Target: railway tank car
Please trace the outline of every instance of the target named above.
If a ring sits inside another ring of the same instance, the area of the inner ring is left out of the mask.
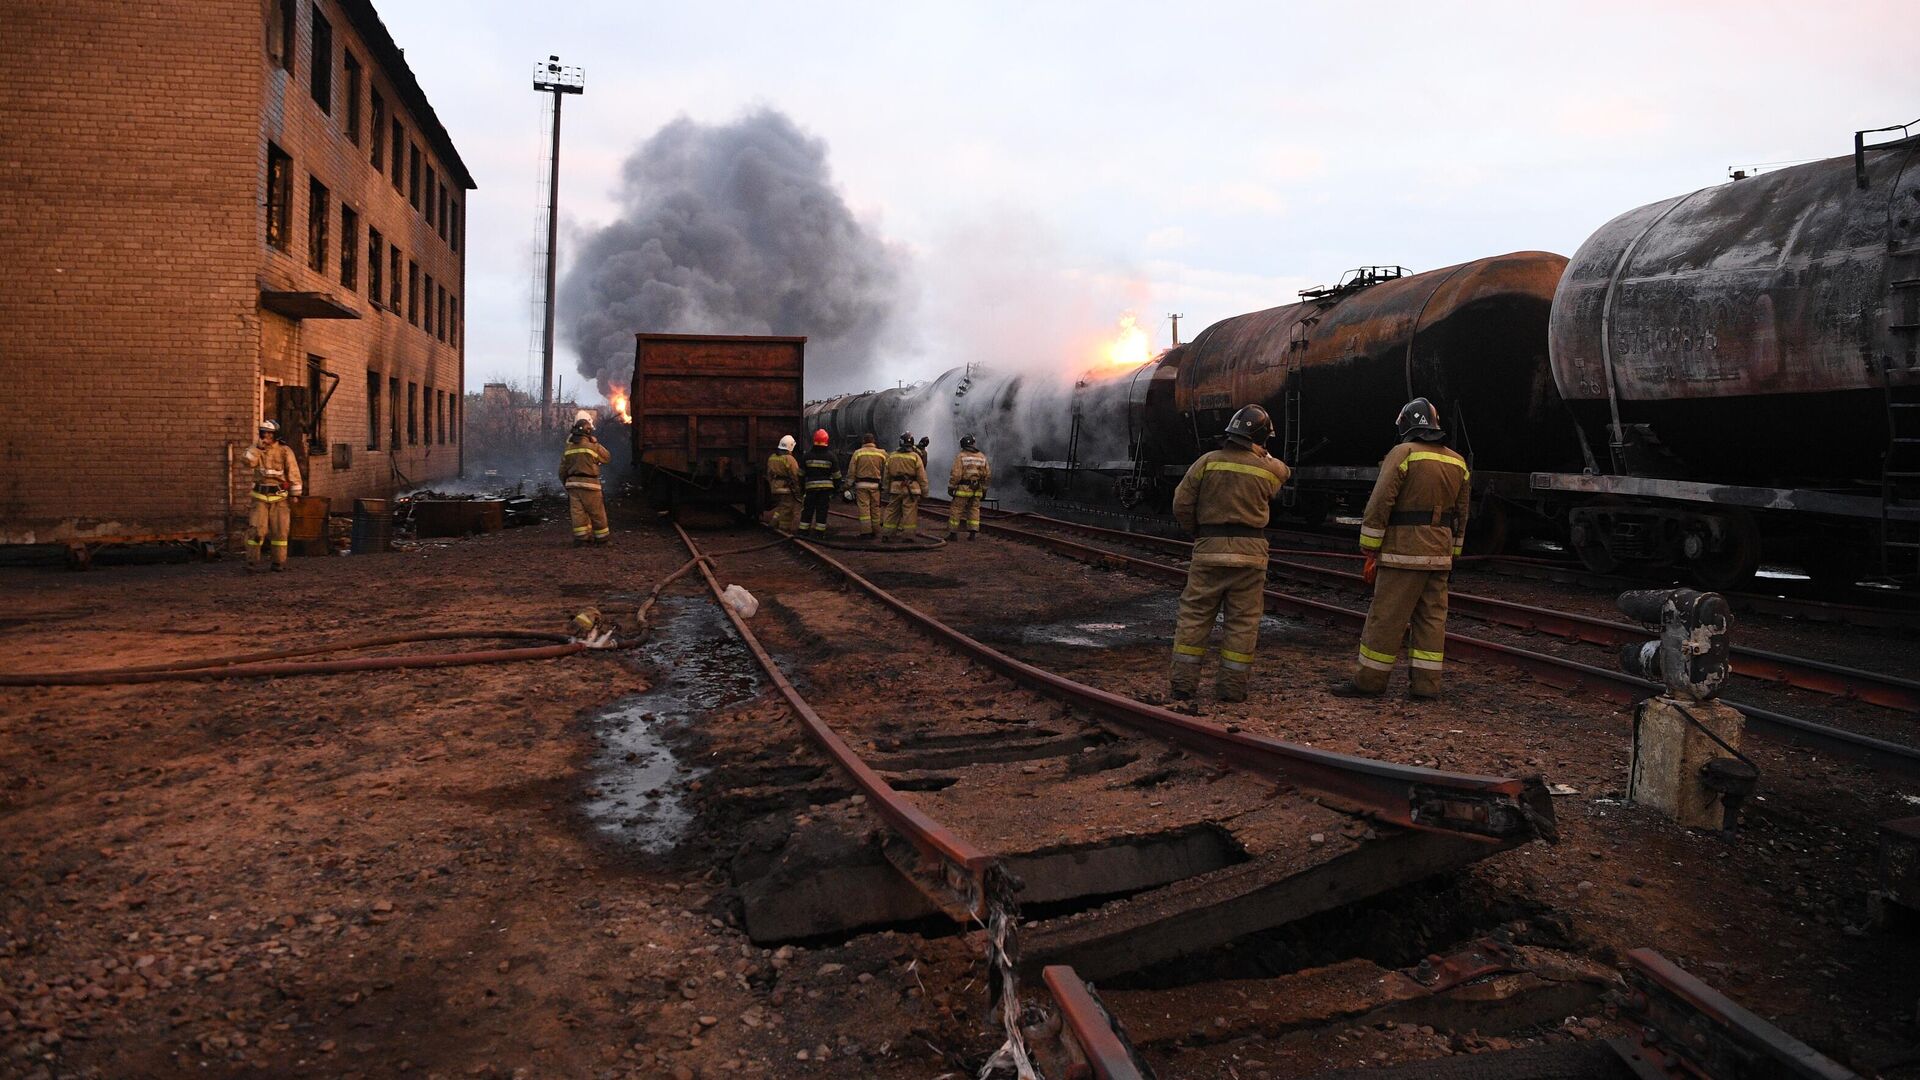
[[[1555,295],[1549,338],[1554,381],[1579,425],[1593,467],[1585,475],[1543,474],[1533,484],[1542,493],[1590,498],[1568,511],[1570,540],[1589,565],[1601,570],[1632,561],[1685,565],[1710,584],[1745,578],[1765,553],[1799,561],[1817,576],[1851,583],[1864,572],[1913,572],[1920,479],[1920,138],[1907,138],[1837,157],[1730,182],[1630,210],[1602,226],[1576,251]]]

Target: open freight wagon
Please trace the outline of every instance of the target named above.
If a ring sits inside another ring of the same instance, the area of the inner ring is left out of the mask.
[[[735,506],[757,516],[767,497],[763,476],[764,464],[783,435],[801,439],[805,337],[739,336],[639,333],[631,392],[633,458],[642,489],[651,506],[671,513],[686,505]]]

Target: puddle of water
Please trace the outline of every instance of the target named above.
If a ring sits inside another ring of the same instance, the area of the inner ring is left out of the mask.
[[[645,654],[666,676],[648,691],[615,700],[593,717],[592,726],[601,745],[590,765],[594,795],[582,807],[598,831],[653,855],[669,851],[680,842],[693,818],[686,801],[687,785],[706,771],[680,762],[667,740],[668,733],[696,722],[708,712],[750,699],[760,691],[756,666],[715,604],[707,598],[673,598],[660,601],[662,617]]]
[[[1069,620],[1023,627],[1015,637],[1020,643],[1087,648],[1110,648],[1169,643],[1171,639],[1177,607],[1177,594],[1153,594],[1099,612],[1110,618],[1123,621],[1091,621]],[[1261,633],[1263,638],[1293,637],[1303,633],[1302,624],[1268,615],[1262,620]]]

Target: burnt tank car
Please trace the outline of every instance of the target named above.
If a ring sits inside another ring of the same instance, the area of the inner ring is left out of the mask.
[[[1920,139],[1909,138],[1838,157],[1742,179],[1627,211],[1597,230],[1572,258],[1555,296],[1549,339],[1555,383],[1580,427],[1592,467],[1587,474],[1534,477],[1538,491],[1591,499],[1569,511],[1569,538],[1588,564],[1602,570],[1628,561],[1688,565],[1708,583],[1737,581],[1753,571],[1763,554],[1797,560],[1817,575],[1851,582],[1864,572],[1914,570],[1914,502],[1920,490]]]

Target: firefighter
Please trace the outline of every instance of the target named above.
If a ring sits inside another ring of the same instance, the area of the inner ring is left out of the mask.
[[[922,436],[912,448],[914,452],[921,460],[923,466],[927,464],[929,460],[929,454],[930,436]]]
[[[769,457],[766,468],[768,486],[774,500],[773,519],[774,527],[783,534],[792,535],[797,531],[800,506],[799,495],[802,479],[800,467],[794,456],[796,441],[790,434],[779,439],[776,451]]]
[[[1438,697],[1443,667],[1448,580],[1453,558],[1461,553],[1470,500],[1469,468],[1463,456],[1442,444],[1445,434],[1437,409],[1424,397],[1405,404],[1395,423],[1401,440],[1383,460],[1365,512],[1359,543],[1366,558],[1362,575],[1375,587],[1351,681],[1334,689],[1339,697],[1374,696],[1383,693],[1403,640],[1407,639],[1411,698]]]
[[[980,507],[991,479],[991,468],[986,455],[979,451],[974,435],[967,435],[960,440],[960,451],[953,461],[948,484],[949,511],[947,541],[956,540],[962,520],[966,522],[970,540],[977,540],[980,520]]]
[[[835,457],[829,448],[829,433],[824,429],[817,429],[812,435],[812,446],[801,463],[804,480],[804,505],[799,531],[819,537],[825,537],[832,498],[838,488],[841,477]]]
[[[1259,405],[1247,405],[1234,414],[1225,428],[1225,445],[1198,458],[1185,474],[1174,495],[1173,512],[1178,523],[1196,538],[1178,611],[1170,678],[1172,697],[1183,700],[1195,696],[1216,613],[1224,619],[1216,695],[1221,702],[1244,702],[1263,608],[1263,593],[1268,561],[1268,544],[1264,531],[1269,519],[1269,504],[1289,478],[1291,470],[1264,448],[1273,431],[1269,414]]]
[[[882,515],[880,496],[887,453],[877,447],[874,433],[865,433],[861,448],[854,452],[850,460],[849,472],[853,485],[862,533],[872,539],[878,539],[881,533]]]
[[[257,429],[258,440],[243,453],[242,460],[253,470],[247,539],[246,564],[249,571],[259,571],[262,543],[271,547],[271,565],[274,573],[286,570],[291,515],[286,498],[302,491],[302,477],[296,456],[290,448],[277,440],[281,428],[275,420],[263,419]]]
[[[917,530],[917,508],[919,499],[926,491],[928,479],[924,462],[918,453],[910,433],[901,434],[898,449],[887,456],[884,466],[884,482],[892,500],[887,504],[881,539],[883,543],[911,538]]]
[[[610,451],[596,440],[592,419],[582,416],[572,426],[559,468],[559,477],[568,495],[574,546],[610,543],[610,533],[601,480],[601,467],[612,459]]]

